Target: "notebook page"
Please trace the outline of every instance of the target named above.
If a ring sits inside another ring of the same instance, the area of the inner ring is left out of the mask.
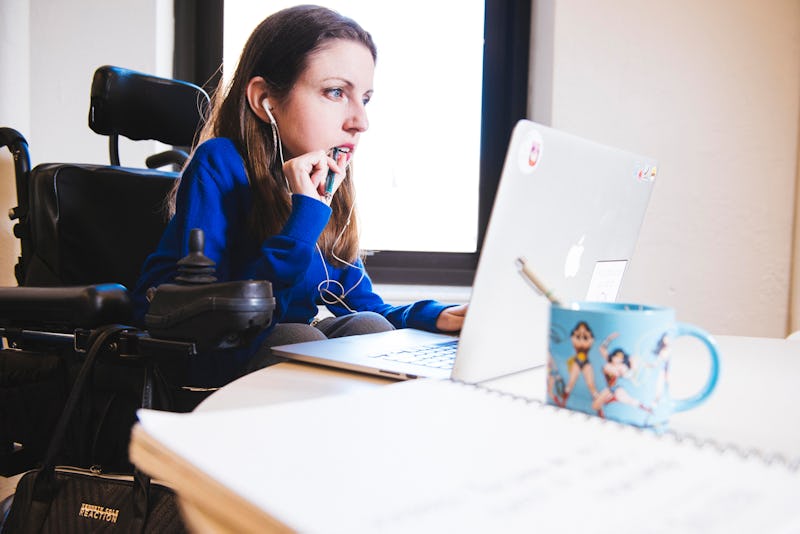
[[[800,527],[800,474],[779,463],[768,465],[758,458],[744,458],[738,453],[657,436],[628,427],[449,381],[417,380],[345,395],[256,408],[186,414],[140,410],[140,421],[146,432],[169,448],[284,523],[303,532],[573,532],[583,529],[595,532],[797,532]]]

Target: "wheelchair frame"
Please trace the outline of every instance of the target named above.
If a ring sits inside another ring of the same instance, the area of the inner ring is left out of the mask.
[[[32,257],[36,249],[36,203],[31,186],[31,176],[45,164],[31,169],[28,144],[23,135],[10,128],[0,128],[0,146],[8,147],[13,156],[18,205],[9,211],[9,217],[16,222],[13,234],[20,240],[21,252],[14,270],[19,286],[0,288],[0,355],[0,371],[7,369],[6,376],[0,375],[0,393],[17,391],[13,365],[18,364],[36,380],[38,359],[58,362],[55,378],[33,392],[46,391],[50,383],[58,385],[63,377],[65,392],[70,386],[70,373],[79,365],[93,331],[112,324],[124,325],[105,346],[105,361],[122,370],[121,382],[134,382],[140,399],[155,398],[157,409],[175,409],[168,389],[186,386],[186,369],[200,347],[204,349],[223,340],[230,345],[243,342],[271,324],[274,305],[269,281],[249,281],[205,284],[192,287],[169,283],[156,289],[165,322],[154,332],[132,326],[133,309],[128,289],[117,280],[46,279],[42,285],[31,274]],[[192,146],[210,99],[202,89],[186,82],[165,79],[117,67],[103,66],[96,70],[90,93],[89,126],[97,133],[109,136],[110,170],[138,173],[159,172],[119,167],[118,137],[122,135],[134,140],[153,139],[179,147],[147,158],[148,168],[184,164],[188,156],[182,147]],[[30,468],[42,457],[46,443],[16,443],[14,428],[0,428],[0,476],[14,474]],[[213,339],[202,336],[210,323],[219,328]],[[189,404],[200,402],[210,391],[199,390]],[[2,426],[12,419],[7,412],[0,420]],[[92,455],[78,460],[91,466]],[[235,302],[236,306],[219,306],[220,301]],[[53,401],[57,413],[58,394]]]

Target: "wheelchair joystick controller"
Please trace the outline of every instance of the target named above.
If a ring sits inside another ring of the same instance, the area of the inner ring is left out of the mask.
[[[270,282],[263,280],[246,280],[227,282],[217,282],[214,261],[204,255],[204,235],[201,229],[192,229],[189,238],[189,254],[177,262],[178,272],[174,283],[162,284],[155,289],[145,320],[146,327],[153,338],[182,341],[193,341],[198,351],[232,348],[247,345],[262,331],[271,324],[275,303]]]
[[[180,283],[191,284],[201,284],[212,283],[217,281],[215,274],[215,262],[204,255],[204,233],[200,228],[195,228],[190,231],[189,244],[189,254],[177,262],[178,268],[178,275],[175,280]]]

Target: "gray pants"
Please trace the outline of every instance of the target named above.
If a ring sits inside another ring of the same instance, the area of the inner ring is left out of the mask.
[[[318,322],[314,326],[302,323],[281,323],[276,326],[250,361],[246,373],[286,360],[272,354],[271,347],[281,345],[355,335],[388,331],[394,329],[391,323],[379,314],[372,312],[358,312],[350,315],[338,317],[328,317]]]

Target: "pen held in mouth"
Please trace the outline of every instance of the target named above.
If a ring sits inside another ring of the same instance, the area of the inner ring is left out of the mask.
[[[327,173],[325,184],[325,200],[330,201],[332,197],[335,180],[335,172],[330,168]],[[331,158],[338,162],[338,157],[340,153],[347,153],[350,151],[345,147],[334,147],[332,150]]]

